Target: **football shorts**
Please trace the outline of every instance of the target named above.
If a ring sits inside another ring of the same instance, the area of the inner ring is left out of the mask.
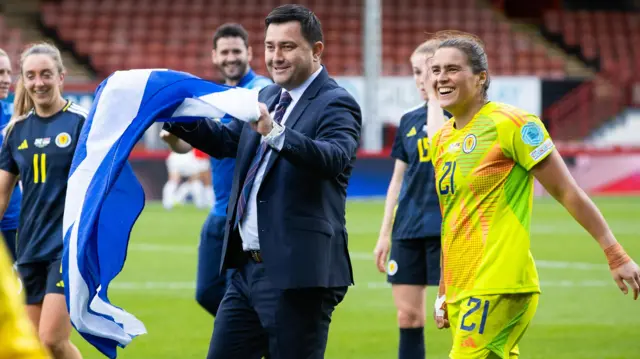
[[[523,294],[507,294],[474,296],[448,305],[448,312],[453,340],[453,344],[449,359],[515,359],[519,357],[518,343],[527,329],[536,311],[539,298],[539,293],[527,293]]]
[[[387,281],[392,284],[421,285],[437,286],[439,284],[440,272],[440,256],[441,244],[440,237],[427,237],[425,238],[399,240],[392,240],[389,261],[387,267]]]
[[[46,294],[54,293],[65,295],[64,284],[62,274],[61,259],[51,261],[20,264],[17,265],[17,271],[22,281],[24,289],[26,293],[26,304],[38,304],[42,303]]]

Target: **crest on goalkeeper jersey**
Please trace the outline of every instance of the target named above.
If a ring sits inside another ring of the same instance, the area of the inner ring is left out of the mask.
[[[464,153],[468,154],[472,152],[475,148],[477,144],[477,138],[474,134],[470,134],[466,136],[465,137],[463,141],[462,148],[462,149]]]

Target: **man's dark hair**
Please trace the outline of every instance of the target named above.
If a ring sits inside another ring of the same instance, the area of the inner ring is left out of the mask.
[[[248,42],[248,32],[244,29],[242,25],[235,23],[227,23],[220,26],[216,31],[213,38],[213,49],[215,50],[217,47],[217,42],[220,38],[235,37],[243,38],[242,39],[247,49],[249,45]]]
[[[311,45],[319,41],[323,41],[323,36],[322,27],[320,21],[312,11],[301,5],[295,4],[285,4],[273,9],[265,19],[265,29],[269,27],[270,24],[280,24],[293,21],[299,22],[301,26],[301,31],[303,36],[308,42]]]

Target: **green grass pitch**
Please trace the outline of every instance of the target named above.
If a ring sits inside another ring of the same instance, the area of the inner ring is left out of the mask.
[[[537,262],[543,291],[536,316],[521,343],[521,359],[627,359],[640,358],[640,302],[622,294],[611,279],[601,250],[582,228],[578,226],[559,204],[550,199],[536,199],[532,224],[532,252]],[[199,231],[207,213],[185,206],[168,212],[157,204],[148,204],[133,230],[126,266],[110,289],[110,297],[113,303],[134,314],[145,323],[148,333],[135,339],[126,349],[119,349],[119,358],[150,359],[176,359],[205,358],[213,323],[212,318],[194,301],[194,285]],[[327,359],[391,359],[397,357],[398,332],[390,288],[385,283],[385,276],[376,271],[372,258],[383,209],[383,201],[352,201],[348,204],[347,219],[356,286],[350,288],[344,301],[334,313],[326,355]],[[640,262],[640,197],[598,198],[596,202],[609,222],[617,237],[636,260]],[[431,316],[434,288],[428,288],[428,313],[426,330],[427,358],[446,358],[451,344],[450,332],[436,330]],[[75,332],[72,338],[87,359],[104,358]]]

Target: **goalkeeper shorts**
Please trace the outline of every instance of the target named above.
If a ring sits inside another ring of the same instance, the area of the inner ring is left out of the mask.
[[[470,297],[448,305],[448,313],[453,339],[453,344],[449,359],[513,359],[519,357],[518,343],[527,329],[536,311],[539,298],[539,293],[485,295]]]

